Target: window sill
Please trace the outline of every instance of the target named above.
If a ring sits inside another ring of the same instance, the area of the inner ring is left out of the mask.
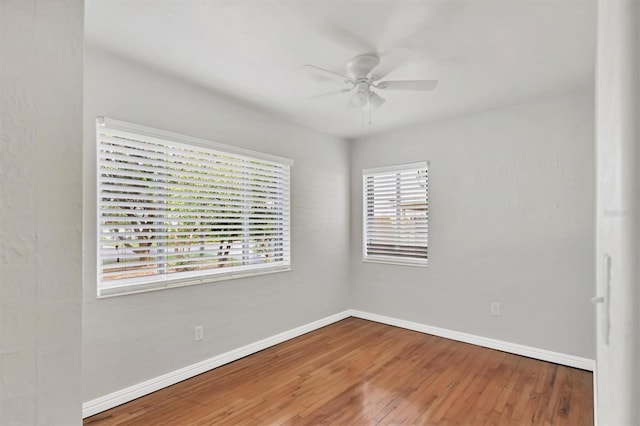
[[[425,268],[428,267],[428,261],[416,261],[400,260],[392,258],[382,257],[366,257],[368,258],[363,257],[362,261],[365,263],[375,263],[395,265],[402,266],[408,266]]]
[[[124,285],[116,287],[98,289],[97,299],[101,299],[148,292],[160,290],[212,283],[215,282],[256,276],[282,272],[286,272],[291,270],[291,266],[281,266],[267,269],[246,271],[242,272],[233,272],[222,274],[205,276],[198,278],[191,278],[168,280],[167,281]]]

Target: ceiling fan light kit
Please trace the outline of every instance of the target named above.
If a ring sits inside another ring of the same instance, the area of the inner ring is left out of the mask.
[[[351,97],[350,102],[350,104],[353,106],[358,108],[362,108],[366,106],[369,102],[369,95],[364,91],[357,90]]]
[[[371,93],[369,97],[369,106],[374,109],[376,109],[380,107],[386,100],[380,96],[376,93]]]
[[[333,91],[312,97],[315,98],[350,92],[352,92],[348,105],[354,108],[358,108],[369,112],[380,107],[385,103],[385,99],[373,90],[429,91],[435,89],[437,85],[437,80],[391,80],[379,81],[406,61],[412,52],[408,49],[402,47],[400,55],[393,55],[400,59],[399,63],[383,63],[381,69],[377,74],[372,72],[382,63],[379,54],[369,53],[355,56],[346,63],[344,75],[313,65],[305,65],[305,67],[320,71],[335,78],[339,78],[345,84],[350,86],[347,88]]]

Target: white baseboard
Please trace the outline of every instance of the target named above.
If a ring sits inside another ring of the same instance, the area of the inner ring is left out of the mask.
[[[594,371],[595,361],[593,360],[527,346],[445,329],[362,311],[350,309],[258,341],[154,378],[89,401],[83,403],[83,419],[192,377],[231,362],[346,318],[351,316],[450,339],[524,356],[587,370]]]
[[[83,403],[83,418],[85,418],[151,393],[202,373],[252,354],[333,323],[349,317],[351,313],[347,310],[295,328],[264,339],[227,352],[149,380]]]
[[[395,318],[371,313],[357,310],[350,310],[349,315],[355,317],[382,323],[424,333],[485,347],[532,358],[577,368],[594,372],[595,366],[594,360],[528,346],[470,334],[431,326]]]

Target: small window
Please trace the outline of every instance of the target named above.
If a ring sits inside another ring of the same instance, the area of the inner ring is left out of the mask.
[[[281,271],[290,269],[290,160],[107,119],[100,118],[97,125],[98,215],[98,296],[105,296],[179,286],[260,273]]]
[[[364,170],[363,175],[364,198],[363,203],[363,260],[367,261],[422,266],[426,266],[428,261],[428,162],[420,162],[411,164]]]

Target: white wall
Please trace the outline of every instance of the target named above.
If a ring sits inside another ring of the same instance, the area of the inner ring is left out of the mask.
[[[640,2],[633,0],[607,1],[598,1],[598,32],[596,114],[597,204],[597,222],[596,271],[598,295],[604,297],[604,303],[598,305],[597,337],[598,421],[600,425],[640,425],[640,310],[638,306],[640,291],[640,172]],[[605,267],[605,256],[609,257],[610,263]]]
[[[429,325],[588,358],[594,358],[593,308],[589,300],[594,291],[594,104],[592,92],[571,94],[435,123],[419,125],[393,132],[354,141],[351,154],[352,222],[351,304],[354,308]],[[412,162],[430,160],[429,267],[424,268],[365,263],[361,261],[362,240],[361,169]],[[502,317],[490,317],[491,301],[502,302]]]
[[[73,425],[81,422],[80,365],[81,360],[82,200],[82,75],[83,0],[3,0],[0,4],[1,73],[0,80],[2,145],[0,151],[0,425]]]
[[[92,399],[338,312],[346,308],[349,232],[349,199],[348,146],[346,142],[293,125],[172,77],[118,58],[88,45],[85,56],[84,158],[85,162],[85,249],[83,399],[87,401]],[[292,171],[292,271],[202,285],[96,300],[95,234],[95,150],[94,119],[100,115],[295,159]],[[204,325],[205,341],[193,342],[193,327]]]

